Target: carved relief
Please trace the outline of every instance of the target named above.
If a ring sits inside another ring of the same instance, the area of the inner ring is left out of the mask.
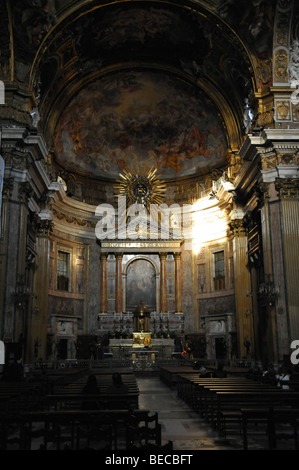
[[[279,165],[287,166],[288,165],[299,165],[299,155],[294,154],[290,153],[280,153],[280,154],[261,157],[262,169],[262,170],[266,170],[274,168]]]
[[[281,120],[289,120],[290,118],[290,102],[288,101],[277,101],[276,104],[276,116]]]
[[[288,54],[286,50],[282,49],[278,49],[275,53],[274,58],[274,73],[275,81],[281,83],[287,83],[288,81]]]
[[[72,336],[73,334],[73,323],[71,322],[59,321],[57,325],[57,332],[59,335],[63,335]]]
[[[233,154],[231,154],[230,157],[230,165],[228,168],[228,177],[233,180],[237,174],[238,174],[242,166],[242,159],[239,155]]]
[[[59,220],[61,220],[70,224],[78,225],[78,226],[90,228],[95,228],[96,224],[96,222],[86,220],[79,217],[76,217],[72,215],[64,213],[54,208],[52,212],[54,217],[55,217]]]
[[[258,113],[256,123],[259,126],[265,127],[269,127],[273,125],[274,123],[274,108],[273,97],[269,95],[267,95],[260,99],[259,98],[259,102]]]
[[[278,160],[277,155],[273,155],[271,156],[261,157],[262,170],[267,170],[276,167],[278,164]]]

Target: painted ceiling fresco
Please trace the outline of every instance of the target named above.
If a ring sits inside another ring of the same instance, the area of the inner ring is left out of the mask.
[[[122,72],[98,80],[81,90],[70,103],[61,117],[56,128],[55,143],[55,152],[57,161],[74,171],[112,178],[116,178],[123,169],[139,165],[156,166],[164,178],[170,178],[203,173],[224,163],[226,151],[226,139],[221,120],[212,102],[194,86],[173,76],[164,73],[138,70]]]
[[[75,24],[70,24],[70,35],[75,33],[76,50],[81,58],[82,65],[86,71],[89,67],[93,69],[95,64],[105,66],[113,62],[122,62],[125,56],[126,60],[154,60],[156,63],[162,61],[165,65],[165,61],[172,64],[181,65],[181,61],[187,61],[194,60],[196,55],[196,61],[200,63],[210,50],[209,35],[200,16],[192,12],[175,6],[171,9],[166,5],[152,6],[146,3],[138,6],[132,5],[118,7],[114,5],[108,6],[102,12],[102,9],[94,11],[92,15],[86,15],[78,19]]]

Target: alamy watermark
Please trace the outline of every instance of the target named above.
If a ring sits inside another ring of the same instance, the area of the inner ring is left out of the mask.
[[[135,203],[127,207],[126,196],[118,196],[118,201],[117,208],[109,204],[102,203],[96,207],[95,215],[100,218],[95,229],[96,237],[101,240],[110,239],[148,239],[153,240],[158,238],[165,239],[183,238],[187,239],[191,237],[192,229],[192,223],[191,204],[185,204],[181,206],[178,204],[166,205],[168,204],[151,204],[148,209],[142,204]]]
[[[290,360],[293,365],[295,365],[299,364],[299,340],[293,340],[291,344],[290,348],[295,350],[291,353]]]
[[[4,105],[5,103],[5,87],[4,82],[0,80],[0,105]]]
[[[5,363],[5,346],[3,341],[0,341],[0,365],[6,364]]]

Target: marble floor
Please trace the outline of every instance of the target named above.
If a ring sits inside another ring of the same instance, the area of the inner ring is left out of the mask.
[[[172,441],[174,450],[242,450],[242,438],[237,436],[226,440],[220,438],[217,432],[196,413],[183,401],[177,395],[176,389],[171,389],[161,381],[159,377],[137,377],[137,381],[140,392],[139,401],[139,408],[149,409],[153,413],[157,412],[162,428],[162,445],[170,440]]]
[[[171,440],[173,443],[173,449],[180,451],[190,450],[191,451],[199,451],[204,450],[211,451],[216,450],[243,451],[243,440],[241,435],[236,433],[228,435],[226,439],[222,438],[200,415],[195,412],[182,400],[177,396],[177,392],[175,388],[171,388],[164,384],[157,375],[150,377],[137,377],[137,381],[140,392],[139,401],[139,408],[149,409],[153,413],[157,412],[162,428],[162,445]],[[262,450],[268,450],[268,439],[264,430],[256,429],[248,435],[248,449],[253,451]],[[294,450],[294,445],[293,439],[280,440],[278,450]]]

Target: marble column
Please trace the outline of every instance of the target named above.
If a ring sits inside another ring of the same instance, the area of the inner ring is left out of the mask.
[[[245,342],[250,341],[250,354],[253,358],[255,349],[254,341],[252,315],[252,302],[251,297],[247,295],[251,290],[251,286],[250,273],[248,268],[248,264],[247,249],[248,251],[247,235],[243,220],[237,219],[231,222],[230,227],[234,235],[233,244],[234,270],[235,299],[236,317],[236,323],[238,343],[238,357],[247,357]]]
[[[115,291],[115,310],[117,314],[123,313],[122,312],[122,261],[123,253],[117,253],[115,254],[116,258],[116,270]]]
[[[31,361],[34,359],[34,342],[37,340],[39,346],[38,351],[38,356],[45,359],[47,356],[47,346],[48,312],[49,275],[50,255],[50,243],[49,236],[53,229],[52,221],[48,220],[42,220],[37,225],[36,254],[34,274],[33,275],[33,292],[36,293],[36,298],[34,298],[31,311],[28,328],[29,332],[29,355],[28,360]]]
[[[178,313],[182,313],[182,307],[181,286],[181,253],[174,253],[175,263],[175,312]]]
[[[18,201],[20,206],[19,211],[18,237],[17,262],[17,271],[16,288],[19,281],[29,293],[31,289],[30,280],[29,266],[27,262],[27,248],[28,216],[29,212],[28,203],[33,193],[33,189],[29,182],[18,182]],[[26,364],[30,359],[31,344],[29,323],[32,309],[32,296],[28,293],[21,302],[16,302],[15,321],[15,336],[17,341],[22,333],[24,339],[23,354],[23,360]],[[13,230],[17,230],[15,226]]]
[[[8,286],[9,279],[7,273],[8,265],[7,261],[8,257],[9,231],[9,202],[13,188],[13,178],[5,178],[3,182],[2,200],[1,217],[2,229],[2,233],[0,239],[1,262],[0,265],[0,283],[2,287],[0,290],[0,339],[4,338],[5,334],[5,318],[4,314],[11,310],[12,307],[6,304],[9,297],[6,293]]]
[[[100,314],[106,314],[107,312],[107,254],[105,253],[101,253],[100,258],[100,284],[101,282],[100,289]]]
[[[166,274],[166,258],[167,254],[165,253],[160,253],[160,295],[161,313],[167,313],[167,293]]]

